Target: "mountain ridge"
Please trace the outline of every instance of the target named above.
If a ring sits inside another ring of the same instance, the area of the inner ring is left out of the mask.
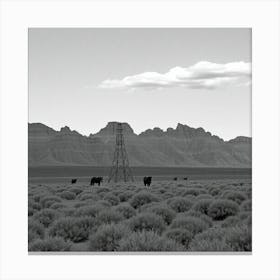
[[[176,128],[167,128],[165,131],[157,127],[136,134],[128,123],[124,123],[123,126],[125,142],[130,162],[132,166],[175,166],[198,167],[251,167],[251,137],[239,136],[226,142],[221,138],[206,131],[202,128],[194,128],[178,123]],[[54,165],[82,165],[107,166],[111,164],[114,151],[115,137],[115,126],[116,122],[110,122],[96,133],[86,136],[66,126],[57,131],[41,123],[28,123],[29,148],[29,166]]]

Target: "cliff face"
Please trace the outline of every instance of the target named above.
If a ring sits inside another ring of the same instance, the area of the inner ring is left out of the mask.
[[[251,138],[241,136],[229,141],[224,141],[201,128],[196,129],[179,123],[175,129],[169,128],[165,131],[159,128],[148,129],[137,136],[129,124],[124,123],[123,128],[126,146],[131,166],[177,166],[202,167],[206,166],[213,167],[251,167]],[[109,122],[106,127],[101,129],[98,133],[92,134],[88,137],[71,130],[69,127],[65,127],[58,131],[39,123],[35,123],[29,124],[29,166],[48,165],[82,165],[107,166],[111,164],[113,156],[115,142],[116,122]]]

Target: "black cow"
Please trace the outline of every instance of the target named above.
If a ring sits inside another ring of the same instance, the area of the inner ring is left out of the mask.
[[[72,179],[71,182],[71,184],[75,184],[77,181],[77,179]]]
[[[188,177],[185,177],[182,179],[187,181],[188,179]]]
[[[93,187],[95,183],[97,183],[99,187],[102,181],[103,183],[103,177],[92,177],[91,180],[90,185],[93,185]]]
[[[150,186],[152,181],[152,177],[145,177],[143,178],[144,186]]]
[[[173,180],[176,181],[179,179],[176,177],[174,177]]]

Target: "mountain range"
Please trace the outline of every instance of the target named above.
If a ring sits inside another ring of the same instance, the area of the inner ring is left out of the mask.
[[[131,166],[146,166],[215,167],[251,167],[251,161],[252,139],[244,136],[240,136],[228,141],[225,141],[217,136],[213,135],[202,128],[194,128],[178,123],[176,128],[169,128],[165,131],[160,128],[149,129],[137,135],[128,123],[123,123],[123,131],[126,148]],[[73,165],[110,166],[113,158],[115,142],[115,134],[116,122],[110,122],[97,133],[86,136],[82,135],[66,126],[57,131],[41,123],[28,123],[28,158],[29,166],[66,166]]]

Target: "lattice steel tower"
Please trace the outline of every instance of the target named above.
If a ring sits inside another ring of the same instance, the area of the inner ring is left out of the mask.
[[[116,134],[116,139],[114,156],[111,169],[110,170],[108,182],[112,180],[115,182],[123,181],[126,182],[130,181],[134,181],[134,179],[131,170],[129,166],[128,156],[125,147],[123,132],[123,128],[122,123],[117,123]]]

